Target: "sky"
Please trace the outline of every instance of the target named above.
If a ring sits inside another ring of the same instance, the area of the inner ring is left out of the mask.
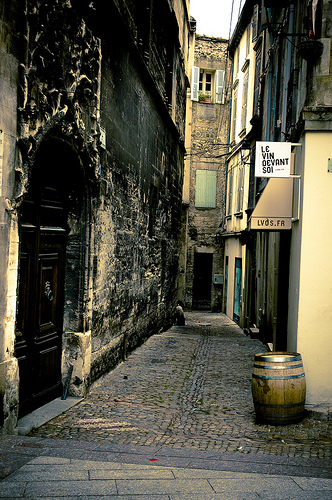
[[[197,24],[196,33],[203,35],[225,38],[226,39],[230,38],[230,28],[232,8],[233,5],[232,26],[233,30],[238,19],[240,5],[244,5],[244,0],[190,0],[190,13],[196,20]]]

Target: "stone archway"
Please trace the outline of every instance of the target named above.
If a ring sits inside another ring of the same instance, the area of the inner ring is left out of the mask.
[[[20,380],[20,416],[60,395],[70,366],[75,367],[75,380],[80,392],[84,391],[89,373],[89,353],[90,337],[87,319],[89,315],[86,309],[89,277],[89,203],[83,169],[78,156],[65,141],[54,137],[43,141],[36,152],[30,178],[28,191],[20,208],[20,247],[19,293],[15,350],[19,362]]]

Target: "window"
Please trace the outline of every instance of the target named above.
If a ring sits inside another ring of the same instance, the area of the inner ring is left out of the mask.
[[[243,165],[239,165],[238,172],[237,193],[237,200],[236,213],[238,214],[242,213],[243,209],[244,189],[244,167]]]
[[[232,127],[231,142],[233,143],[235,141],[236,127],[237,109],[238,95],[238,88],[237,86],[234,90],[233,94],[232,113]]]
[[[191,91],[191,98],[193,101],[208,102],[214,101],[215,103],[222,104],[224,103],[224,80],[225,70],[219,70],[213,71],[193,66],[192,68]]]
[[[243,83],[243,88],[242,105],[241,126],[241,131],[245,130],[246,128],[247,108],[248,90],[249,72],[248,70],[247,70],[244,76]]]
[[[240,51],[238,47],[237,49],[234,56],[234,71],[233,73],[234,81],[236,80],[238,76],[239,67],[239,63]]]
[[[217,175],[217,171],[201,170],[196,170],[196,179],[195,202],[195,207],[200,208],[216,208],[216,193]]]
[[[252,27],[253,25],[252,34],[252,39],[253,43],[257,38],[259,33],[259,8],[260,8],[259,4],[256,4],[253,9],[253,14]]]
[[[259,113],[259,109],[260,87],[260,81],[261,69],[262,51],[262,47],[260,47],[257,51],[256,55],[255,64],[255,74],[254,87],[253,108],[253,115],[258,117]]]
[[[232,207],[233,187],[233,175],[234,175],[233,171],[233,167],[230,167],[230,169],[228,175],[228,199],[227,212],[227,216],[232,215]]]
[[[250,46],[251,38],[250,40],[251,28],[251,23],[247,26],[246,35],[246,57],[248,57],[250,52]]]
[[[212,94],[212,72],[209,72],[201,69],[200,71],[199,86],[199,92],[200,92],[206,95],[211,98]]]

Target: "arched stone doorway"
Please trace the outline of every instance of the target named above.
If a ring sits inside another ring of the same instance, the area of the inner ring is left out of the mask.
[[[36,152],[30,177],[28,190],[20,209],[20,253],[19,288],[15,350],[19,362],[20,382],[20,406],[19,415],[23,415],[60,395],[62,391],[62,363],[64,355],[64,333],[83,332],[86,327],[86,293],[89,276],[87,263],[89,214],[84,171],[78,157],[67,143],[57,138],[49,138],[42,143]]]

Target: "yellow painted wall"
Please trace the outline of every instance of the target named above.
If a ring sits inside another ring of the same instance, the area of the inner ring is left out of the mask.
[[[332,404],[332,257],[331,253],[332,245],[332,172],[328,172],[328,158],[332,157],[332,134],[328,132],[306,132],[305,141],[298,155],[302,160],[303,169],[302,180],[302,199],[299,222],[294,224],[292,239],[290,278],[289,311],[289,350],[296,350],[301,353],[304,362],[307,384],[307,404],[313,405]]]

